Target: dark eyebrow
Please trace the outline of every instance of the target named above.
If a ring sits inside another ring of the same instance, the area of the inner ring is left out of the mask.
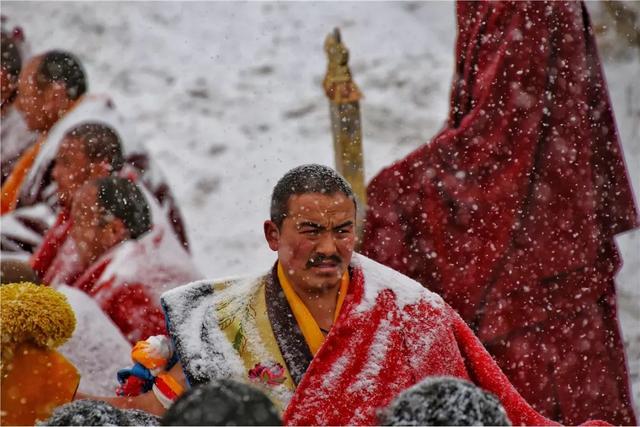
[[[349,220],[350,221],[347,221],[334,227],[333,226],[333,230],[335,230],[347,227],[353,225],[353,221]]]
[[[303,227],[310,227],[316,229],[323,229],[325,228],[321,225],[313,222],[308,221],[304,221],[300,223],[299,223],[297,227],[299,229]]]

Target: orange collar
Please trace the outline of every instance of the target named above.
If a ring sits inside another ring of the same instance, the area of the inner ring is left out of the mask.
[[[286,298],[308,346],[314,356],[317,352],[324,342],[325,338],[317,323],[304,303],[297,294],[284,273],[281,263],[278,261],[277,270],[278,278]],[[347,270],[342,277],[334,317],[334,322],[337,320],[348,289],[350,278]]]

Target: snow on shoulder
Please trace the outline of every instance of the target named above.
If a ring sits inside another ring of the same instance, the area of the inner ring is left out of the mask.
[[[218,326],[218,321],[215,311],[215,306],[219,286],[225,283],[234,283],[233,279],[216,281],[206,280],[197,281],[169,290],[162,294],[161,300],[167,319],[168,330],[177,350],[186,372],[190,374],[190,381],[203,382],[208,379],[238,376],[242,377],[244,370],[242,363],[232,346]]]
[[[352,266],[362,269],[365,285],[365,292],[362,301],[354,310],[359,313],[369,311],[375,306],[377,297],[379,293],[386,289],[390,290],[395,294],[397,306],[402,310],[405,306],[415,304],[422,300],[435,307],[440,307],[444,305],[443,299],[438,295],[430,291],[414,280],[390,268],[370,259],[363,255],[354,252],[352,260]]]
[[[131,364],[131,346],[115,324],[103,311],[93,298],[81,290],[65,285],[60,285],[56,289],[66,296],[76,316],[76,328],[70,340],[58,348],[59,352],[69,359],[79,371],[81,375],[78,391],[92,395],[113,395],[118,384],[117,379],[117,371],[123,367]]]

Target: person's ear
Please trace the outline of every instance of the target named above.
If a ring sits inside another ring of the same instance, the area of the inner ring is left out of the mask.
[[[277,251],[279,247],[279,230],[277,226],[274,222],[270,220],[266,220],[263,226],[265,238],[271,250]]]

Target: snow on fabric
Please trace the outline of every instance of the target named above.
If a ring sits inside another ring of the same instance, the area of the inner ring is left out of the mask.
[[[51,226],[55,221],[55,216],[50,207],[43,203],[39,203],[32,206],[16,209],[1,216],[2,225],[1,229],[2,245],[2,258],[6,257],[27,259],[31,253],[29,249],[38,247],[42,242],[44,230]],[[28,249],[23,248],[27,245]]]
[[[162,227],[154,228],[137,240],[125,241],[108,252],[95,262],[73,285],[87,291],[111,317],[132,344],[149,336],[164,333],[165,323],[160,304],[160,295],[165,291],[201,277],[189,256],[177,240],[173,233]]]
[[[363,253],[413,278],[441,295],[470,325],[523,395],[540,411],[572,425],[593,417],[618,424],[635,423],[615,305],[610,302],[615,296],[613,277],[621,265],[613,236],[636,227],[638,220],[586,6],[581,2],[461,2],[457,4],[458,31],[456,73],[452,87],[450,115],[446,127],[431,140],[377,175],[368,186],[369,209],[363,238]],[[581,334],[582,323],[590,324],[591,334]],[[603,397],[601,390],[613,390]]]
[[[365,275],[365,279],[369,284],[366,288],[364,297],[361,303],[356,310],[361,312],[370,310],[375,304],[379,293],[385,289],[391,289],[396,297],[396,301],[399,307],[403,308],[407,305],[415,304],[422,299],[426,299],[435,305],[444,303],[441,297],[438,295],[425,289],[421,284],[394,270],[387,268],[378,268],[383,266],[371,259],[354,252],[352,260],[353,265],[361,267]]]
[[[416,286],[412,279],[390,273],[388,268],[356,255],[352,268],[351,284],[340,315],[304,375],[283,415],[285,424],[320,425],[377,424],[376,410],[387,405],[398,393],[426,376],[435,375],[449,375],[465,379],[473,378],[476,384],[499,395],[511,419],[517,423],[546,424],[551,422],[533,411],[509,383],[461,319],[451,309],[427,290],[420,292],[420,297],[397,300],[393,290],[403,286]],[[220,331],[214,304],[239,304],[255,295],[256,287],[263,286],[266,280],[264,276],[257,279],[240,279],[227,283],[200,281],[166,292],[162,298],[169,324],[169,329],[189,381],[197,383],[216,378],[230,377],[243,381],[246,375],[243,365],[229,338]],[[369,278],[372,287],[377,290],[376,302],[366,311],[358,310],[367,293],[365,277]],[[391,276],[396,282],[388,283]]]
[[[93,299],[83,292],[65,285],[61,285],[56,289],[66,296],[76,316],[76,328],[71,338],[57,350],[62,354],[77,368],[81,376],[78,391],[95,396],[114,396],[117,385],[116,373],[119,369],[130,364],[130,358],[131,346],[113,322],[103,312]]]
[[[72,284],[82,272],[83,266],[78,252],[79,250],[75,240],[71,238],[67,238],[57,252],[57,254],[50,266],[43,276],[43,283],[54,287],[63,284]]]
[[[231,281],[199,282],[193,285],[200,290],[199,295],[193,293],[190,287],[180,288],[163,296],[163,305],[167,313],[169,332],[173,338],[189,381],[198,384],[218,378],[233,376],[242,382],[252,378],[252,373],[256,368],[282,365],[282,369],[286,363],[277,352],[275,342],[265,340],[258,329],[267,323],[264,302],[264,277],[239,279]],[[282,408],[286,406],[291,397],[293,385],[289,377],[279,370],[273,383],[264,384],[259,377],[255,378],[256,384],[264,388],[278,407]],[[197,307],[197,317],[187,320],[179,310],[186,304],[185,299],[189,299],[188,303]],[[182,326],[188,324],[191,331],[200,331],[199,334],[190,333]],[[211,317],[203,320],[199,317],[201,312]],[[208,360],[207,353],[213,351],[212,360]],[[193,325],[204,321],[200,329]],[[234,337],[229,338],[229,333]]]
[[[3,184],[5,179],[9,174],[18,158],[31,144],[35,143],[37,138],[37,134],[29,130],[21,115],[13,105],[9,111],[1,118],[0,139],[2,143],[0,146],[0,159],[2,166],[1,171]]]
[[[261,298],[263,294],[259,293],[264,284],[261,280],[256,280],[256,278],[242,279],[223,289],[218,289],[214,285],[214,296],[213,303],[216,308],[216,319],[220,323],[222,313],[246,313],[251,312],[252,316],[255,309],[256,305],[256,299]],[[256,322],[247,321],[241,323],[242,333],[243,337],[246,338],[247,353],[251,354],[253,358],[258,359],[265,366],[277,365],[280,362],[275,362],[273,356],[264,343]],[[290,399],[292,394],[286,383],[270,385],[268,390],[274,397],[275,403],[280,406],[286,406]],[[245,373],[247,367],[243,364]],[[224,311],[220,309],[224,306]],[[260,316],[257,313],[255,317]]]
[[[211,291],[212,282],[208,281],[198,281],[164,293],[162,297],[162,303],[166,313],[169,331],[174,341],[175,346],[190,383],[200,383],[209,378],[244,377],[244,370],[242,362],[237,356],[233,348],[217,325],[217,320],[215,314],[214,295]]]
[[[151,230],[140,238],[123,242],[118,248],[117,255],[112,257],[111,261],[102,274],[104,282],[129,283],[134,283],[141,280],[152,290],[152,296],[158,300],[162,293],[172,288],[202,278],[201,274],[173,232],[166,215],[165,209],[161,206],[144,186],[139,186],[149,206],[153,225]],[[104,294],[98,299],[107,298],[109,294]]]
[[[84,61],[92,90],[111,94],[118,108],[136,125],[136,131],[163,168],[185,215],[195,261],[208,278],[266,271],[273,264],[273,254],[264,244],[260,225],[268,212],[268,198],[275,181],[289,168],[311,162],[333,165],[330,125],[320,81],[327,65],[322,43],[327,33],[338,25],[349,50],[354,77],[366,96],[361,102],[366,176],[369,180],[394,159],[400,159],[438,132],[446,118],[451,77],[454,68],[455,4],[447,2],[306,2],[192,3],[166,2],[150,16],[146,3],[91,3],[90,14],[84,2],[2,2],[2,13],[22,27],[37,52],[61,47],[77,54]],[[640,155],[639,134],[640,88],[636,82],[640,64],[637,49],[626,49],[622,57],[601,49],[609,86],[627,162],[635,187],[637,201],[640,196]],[[640,331],[637,277],[640,272],[640,233],[634,232],[618,238],[626,263],[617,279],[618,295],[626,344],[636,357],[630,357],[636,402],[640,400]],[[597,33],[600,48],[603,35],[613,35],[615,26],[607,25],[605,32]],[[587,2],[589,10],[604,9],[600,2]]]

